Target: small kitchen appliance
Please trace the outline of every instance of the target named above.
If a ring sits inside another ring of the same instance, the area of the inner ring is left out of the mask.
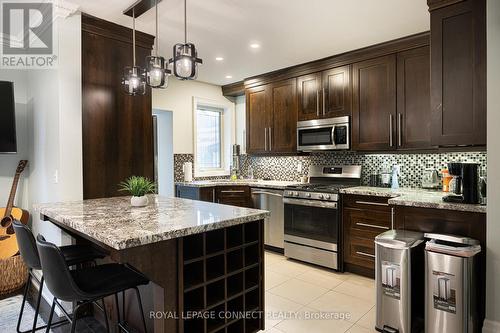
[[[479,204],[479,164],[475,163],[470,163],[450,162],[448,165],[449,173],[453,178],[450,186],[454,193],[443,197],[443,201],[447,202],[451,202],[473,204]]]
[[[297,122],[297,151],[334,150],[346,150],[350,149],[350,130],[349,117],[347,116],[341,117],[304,121]]]
[[[427,189],[436,189],[440,187],[440,183],[438,173],[438,171],[432,168],[428,168],[423,171],[421,180],[421,184],[422,188]]]
[[[288,186],[284,192],[284,214],[285,218],[284,235],[284,252],[285,256],[342,271],[342,263],[339,253],[341,249],[339,245],[341,222],[340,208],[339,203],[340,199],[339,192],[341,188],[360,185],[361,175],[361,166],[311,166],[309,174],[310,183]]]

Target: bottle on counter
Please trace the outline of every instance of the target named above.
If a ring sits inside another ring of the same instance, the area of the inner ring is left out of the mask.
[[[399,181],[400,169],[400,165],[394,165],[392,171],[392,175],[391,188],[394,189],[399,189]]]
[[[442,191],[445,192],[449,192],[450,190],[450,183],[453,178],[449,173],[448,169],[446,168],[441,171],[442,177]]]

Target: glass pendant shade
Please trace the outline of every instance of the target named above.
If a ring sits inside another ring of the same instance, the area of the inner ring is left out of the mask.
[[[131,67],[125,67],[123,76],[122,80],[122,84],[125,92],[130,95],[134,96],[135,95],[144,95],[146,92],[146,81],[144,72],[141,68],[137,66]]]
[[[197,52],[194,44],[191,43],[179,44],[174,45],[173,51],[174,57],[168,61],[173,64],[173,73],[178,79],[185,80],[196,79],[197,75],[197,64],[202,64],[202,59],[197,58]]]
[[[168,77],[171,71],[166,68],[166,63],[164,58],[160,56],[150,56],[146,57],[147,64],[146,77],[147,83],[150,87],[155,88],[166,88],[168,85]]]

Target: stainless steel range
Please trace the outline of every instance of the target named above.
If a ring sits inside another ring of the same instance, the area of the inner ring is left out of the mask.
[[[339,189],[344,187],[359,186],[361,178],[361,166],[313,166],[310,170],[310,183],[291,186],[287,187],[284,194],[285,230],[284,242],[285,256],[342,271],[342,263],[339,259],[339,251],[340,227],[341,221],[339,209]]]

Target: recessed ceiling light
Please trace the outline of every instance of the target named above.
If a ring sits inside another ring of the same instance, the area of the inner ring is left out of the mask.
[[[252,43],[251,45],[250,43],[250,47],[254,49],[260,48],[260,44],[256,43]]]
[[[215,60],[218,61],[222,61],[225,59],[222,57],[216,57]]]
[[[226,79],[231,79],[232,77],[232,75],[226,75],[226,77],[225,75]]]

